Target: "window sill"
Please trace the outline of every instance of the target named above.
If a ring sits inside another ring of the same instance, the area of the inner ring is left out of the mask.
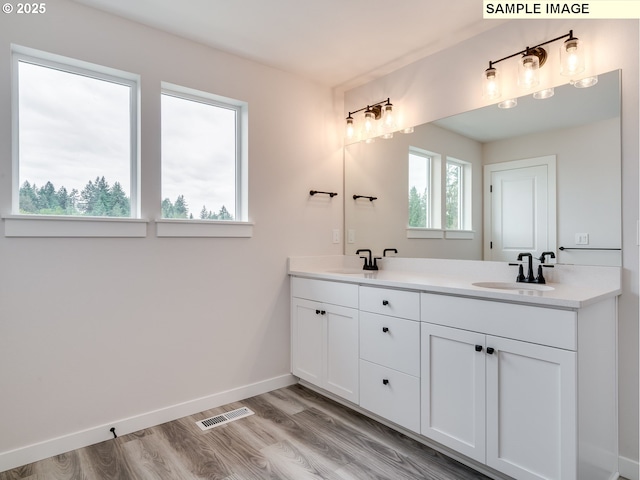
[[[456,239],[469,240],[473,240],[476,232],[469,230],[446,230],[445,233],[445,239]]]
[[[104,217],[43,216],[33,215],[9,215],[3,217],[4,223],[4,237],[131,237],[138,238],[147,236],[147,221],[140,219]]]
[[[409,227],[407,230],[407,238],[412,239],[455,239],[470,240],[474,239],[475,232],[470,230],[447,230]]]
[[[170,219],[155,220],[156,226],[156,233],[157,237],[209,237],[232,238],[251,238],[253,235],[253,223],[248,222],[226,221],[194,220]]]
[[[444,231],[440,229],[419,228],[415,228],[409,227],[407,230],[407,238],[412,239],[440,239],[444,238]]]

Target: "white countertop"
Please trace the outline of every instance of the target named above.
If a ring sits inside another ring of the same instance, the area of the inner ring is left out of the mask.
[[[461,260],[386,258],[378,261],[379,271],[362,271],[362,260],[354,256],[321,256],[317,257],[290,257],[288,274],[295,276],[381,287],[387,287],[519,303],[558,308],[578,309],[621,294],[621,267],[557,265],[552,268],[544,268],[544,275],[551,290],[541,291],[529,289],[527,283],[522,283],[522,289],[500,289],[475,286],[477,282],[503,282],[514,283],[518,268],[503,262],[490,262]],[[534,265],[534,273],[537,273],[537,261]]]

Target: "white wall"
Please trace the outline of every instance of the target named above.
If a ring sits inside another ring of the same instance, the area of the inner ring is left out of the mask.
[[[341,254],[343,245],[332,245],[331,229],[342,227],[342,197],[309,197],[309,189],[342,191],[342,149],[336,131],[333,93],[329,89],[278,70],[260,65],[64,0],[48,3],[46,15],[0,15],[0,215],[11,213],[10,43],[17,44],[141,74],[142,218],[156,219],[160,212],[160,81],[165,81],[245,101],[249,104],[249,217],[255,224],[253,239],[155,238],[153,222],[145,239],[34,238],[0,238],[0,471],[51,450],[24,447],[105,425],[87,441],[107,440],[111,436],[107,427],[121,420],[274,378],[289,379],[289,294],[286,264],[288,255]]]
[[[638,20],[518,20],[503,24],[468,41],[409,65],[379,79],[347,92],[345,98],[344,115],[361,107],[388,97],[403,110],[406,125],[416,125],[484,106],[481,94],[480,78],[489,61],[511,54],[518,49],[562,35],[573,29],[575,35],[590,44],[591,52],[588,67],[593,73],[602,73],[617,69],[622,69],[622,109],[623,283],[623,292],[619,302],[619,435],[621,456],[638,462],[638,249],[636,245],[636,221],[638,217],[638,148],[639,144],[638,97]],[[546,69],[547,77],[543,79],[543,84],[556,86],[567,82],[558,74]],[[515,87],[504,88],[504,98],[520,96]],[[550,66],[557,60],[557,47],[553,47],[548,60]],[[638,476],[636,462],[634,475]]]

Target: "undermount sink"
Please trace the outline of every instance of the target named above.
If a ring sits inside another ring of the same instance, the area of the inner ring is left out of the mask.
[[[551,291],[555,288],[548,285],[540,284],[525,283],[515,282],[477,282],[472,284],[474,286],[484,288],[495,289],[508,290],[541,291]]]

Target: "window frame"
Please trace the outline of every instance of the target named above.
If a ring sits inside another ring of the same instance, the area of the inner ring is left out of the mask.
[[[25,217],[35,221],[47,219],[66,221],[73,218],[74,222],[70,232],[78,232],[77,220],[86,220],[88,225],[104,219],[110,220],[110,224],[117,225],[117,220],[122,220],[122,225],[130,225],[132,220],[141,220],[140,195],[140,150],[139,146],[140,118],[139,110],[140,80],[139,75],[58,55],[52,54],[21,46],[12,45],[11,99],[12,147],[12,179],[11,218]],[[19,207],[20,138],[19,121],[19,62],[23,62],[72,74],[80,75],[125,86],[130,87],[129,106],[130,130],[129,135],[130,217],[108,217],[53,215],[28,215],[20,214]],[[64,236],[65,228],[59,225],[55,229],[58,236]],[[69,236],[94,236],[88,231],[84,234],[69,233]],[[116,230],[111,236],[120,236]],[[18,225],[27,225],[21,221]],[[125,232],[122,236],[131,236]],[[54,225],[51,221],[47,225]],[[137,232],[142,231],[136,227]]]
[[[248,219],[248,106],[246,102],[167,82],[161,82],[160,96],[167,95],[186,100],[193,101],[235,111],[235,196],[236,206],[234,220],[203,220],[198,218],[174,219],[162,217],[161,203],[162,197],[158,205],[160,213],[156,220],[158,237],[251,237],[253,233],[253,225]],[[162,164],[159,169],[162,175]],[[160,187],[162,192],[162,179]]]
[[[460,176],[458,188],[459,190],[459,198],[458,202],[459,212],[459,224],[458,228],[444,228],[449,232],[457,232],[470,231],[472,223],[472,206],[471,202],[472,192],[472,163],[452,157],[447,155],[445,169],[445,197],[446,195],[446,186],[447,168],[449,164],[456,165],[460,170]],[[444,214],[446,219],[446,198],[443,206],[445,210]]]
[[[18,45],[11,43],[11,126],[12,158],[11,199],[10,214],[3,215],[4,227],[4,236],[10,237],[146,237],[148,221],[140,218],[140,150],[139,146],[140,124],[139,102],[140,92],[140,79],[139,75]],[[19,212],[19,97],[19,87],[18,64],[19,60],[69,72],[83,74],[90,73],[90,77],[108,76],[118,81],[115,83],[132,82],[135,86],[130,97],[132,116],[130,141],[131,153],[130,169],[132,173],[130,199],[130,217],[61,216],[57,215],[28,215],[13,212]]]

